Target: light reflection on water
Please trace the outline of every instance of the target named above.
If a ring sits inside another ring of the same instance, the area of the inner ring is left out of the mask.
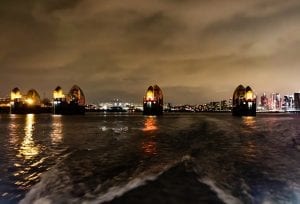
[[[243,123],[245,126],[250,128],[254,128],[256,124],[256,117],[252,116],[246,116],[244,117],[243,118]]]
[[[146,134],[147,138],[146,137],[147,141],[142,142],[142,146],[143,152],[145,155],[149,155],[152,156],[157,154],[157,143],[153,140],[155,136],[155,134],[149,134],[151,135]],[[158,129],[157,125],[157,121],[156,117],[150,116],[146,118],[144,122],[144,126],[143,131],[146,133],[155,133]]]
[[[256,142],[251,140],[249,140],[244,144],[244,148],[242,149],[245,157],[251,160],[256,158],[258,153]],[[256,127],[256,117],[252,116],[245,116],[244,118],[243,116],[243,121],[242,121],[246,128],[244,131],[246,133],[251,133]]]
[[[33,114],[21,115],[17,115],[11,114],[7,119],[8,122],[6,126],[7,134],[7,139],[2,145],[7,151],[4,156],[4,160],[0,163],[4,163],[3,168],[4,175],[0,180],[0,204],[3,200],[12,202],[13,204],[15,199],[19,199],[24,191],[28,190],[32,185],[39,181],[42,171],[37,170],[44,162],[46,158],[40,155],[42,150],[42,145],[37,142],[40,138],[37,138],[38,134],[38,131],[35,126],[38,124],[37,120],[37,116]],[[1,175],[1,169],[0,172]]]
[[[53,145],[61,143],[63,139],[63,131],[62,116],[60,115],[53,115],[52,118],[52,130],[50,135],[51,139],[51,141]]]
[[[33,139],[33,135],[35,123],[35,115],[33,114],[27,114],[25,118],[25,125],[24,129],[25,135],[22,142],[19,151],[19,155],[18,153],[17,157],[24,157],[25,160],[29,160],[39,154],[40,149],[35,143]]]
[[[192,152],[192,160],[188,164],[202,172],[207,173],[218,188],[225,190],[230,195],[239,195],[244,203],[263,203],[264,197],[273,201],[277,198],[277,194],[284,196],[278,203],[290,203],[291,197],[288,191],[294,188],[294,192],[299,192],[299,154],[291,145],[291,141],[287,138],[279,139],[283,130],[288,131],[287,137],[291,134],[298,136],[300,132],[299,123],[300,117],[294,120],[269,116],[233,118],[222,115],[210,115],[206,118],[202,115],[165,115],[164,117],[138,116],[128,118],[121,116],[116,117],[97,115],[88,115],[77,117],[42,115],[28,115],[10,116],[4,125],[7,137],[2,145],[3,155],[10,155],[2,158],[6,169],[0,178],[0,201],[8,201],[13,197],[17,202],[26,192],[28,197],[32,196],[33,201],[43,198],[52,198],[54,203],[60,203],[63,196],[67,196],[66,203],[76,200],[76,196],[91,195],[96,197],[102,192],[98,186],[103,183],[109,187],[118,187],[119,183],[126,182],[137,175],[146,175],[149,170],[157,169],[162,170],[161,166],[168,165],[182,156]],[[173,181],[188,176],[177,168],[170,173],[176,171],[176,177],[166,178],[162,182],[173,185]],[[175,185],[167,191],[174,196],[174,200],[181,196]],[[149,193],[141,191],[137,196],[146,197]],[[190,183],[182,182],[180,186],[189,187]],[[273,151],[281,147],[284,151]],[[41,181],[40,174],[44,174]],[[6,185],[1,189],[1,185]],[[164,196],[162,200],[168,197]],[[32,189],[31,193],[27,192]]]
[[[10,122],[8,126],[9,137],[8,140],[10,144],[11,147],[13,147],[13,149],[17,149],[18,141],[20,140],[19,129],[21,125],[20,124],[16,122],[16,115],[11,115],[10,120]]]
[[[153,131],[158,129],[157,124],[156,126],[157,121],[156,117],[152,116],[148,116],[150,117],[147,117],[144,123],[144,126],[143,131]]]
[[[253,159],[257,156],[258,152],[256,143],[252,141],[248,141],[245,145],[244,152],[244,156],[249,159]]]
[[[152,141],[146,141],[148,142],[143,142],[142,145],[143,152],[147,155],[156,155],[157,153],[157,149],[156,142]]]

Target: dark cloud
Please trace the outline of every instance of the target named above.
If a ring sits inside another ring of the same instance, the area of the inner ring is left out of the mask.
[[[0,95],[7,95],[10,89],[17,86],[24,90],[34,88],[50,97],[53,89],[59,84],[66,92],[74,84],[81,86],[90,102],[111,100],[115,98],[139,102],[148,86],[152,84],[160,85],[166,96],[166,101],[176,103],[199,103],[231,97],[233,89],[239,84],[249,84],[259,93],[265,91],[279,91],[286,93],[299,90],[299,65],[298,54],[300,50],[300,31],[298,27],[300,19],[300,2],[293,0],[284,2],[279,0],[252,1],[226,0],[199,1],[191,0],[185,1],[155,0],[151,1],[135,0],[130,1],[80,0],[26,0],[5,0],[0,2]]]

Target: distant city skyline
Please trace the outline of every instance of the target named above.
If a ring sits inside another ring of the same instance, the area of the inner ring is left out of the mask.
[[[285,1],[273,0],[264,0],[242,1],[238,0],[210,1],[199,1],[195,0],[179,1],[156,0],[152,1],[139,0],[125,1],[78,0],[74,1],[65,0],[25,1],[12,0],[0,2],[0,70],[0,97],[7,96],[14,87],[18,87],[24,93],[33,88],[37,90],[41,96],[51,97],[53,90],[60,85],[65,92],[74,84],[80,85],[89,104],[99,101],[108,101],[118,98],[124,101],[141,102],[149,85],[158,84],[163,91],[165,102],[180,104],[202,103],[231,98],[234,90],[239,84],[247,84],[252,87],[255,93],[260,96],[265,92],[269,94],[273,92],[285,95],[300,91],[300,63],[299,59],[300,47],[300,2],[296,0]]]

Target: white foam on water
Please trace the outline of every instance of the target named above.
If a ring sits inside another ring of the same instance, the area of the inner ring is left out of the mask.
[[[81,203],[85,204],[98,204],[111,201],[113,199],[121,196],[127,192],[138,187],[145,185],[148,181],[152,181],[157,179],[158,178],[161,173],[160,174],[148,176],[142,179],[143,178],[136,178],[130,181],[126,184],[123,186],[111,187],[106,193],[99,195],[96,199],[89,201],[85,201]]]
[[[167,165],[162,168],[161,166],[154,168],[149,171],[159,172],[157,173],[149,173],[145,172],[140,175],[127,183],[127,184],[120,186],[115,186],[108,189],[105,193],[101,194],[96,198],[92,200],[88,200],[81,202],[84,204],[98,204],[111,201],[116,198],[121,196],[133,189],[137,188],[146,184],[147,182],[156,180],[159,176],[173,167],[179,163],[188,160],[192,159],[191,158],[190,156],[183,156],[182,158],[177,161],[172,162],[171,164]],[[146,177],[145,174],[149,174]]]
[[[52,204],[53,203],[50,199],[46,198],[41,198],[35,201],[34,202],[33,204]]]
[[[157,179],[161,173],[155,175],[151,175],[146,177],[140,178],[136,178],[130,181],[126,184],[121,186],[117,186],[109,188],[106,192],[101,194],[95,198],[91,200],[86,198],[78,199],[70,197],[66,194],[63,199],[67,203],[73,203],[94,204],[98,204],[111,201],[116,198],[121,196],[127,192],[131,190],[139,187],[145,185],[148,181],[152,181]],[[52,191],[50,195],[46,192],[49,187],[47,179],[53,179],[48,175],[43,177],[43,179],[30,190],[26,195],[24,199],[20,201],[20,204],[54,204],[64,195],[60,194],[54,195],[57,193]],[[101,187],[101,183],[99,186]]]
[[[295,196],[295,200],[291,202],[294,203],[300,203],[300,184],[296,183],[292,182],[294,183],[290,183],[289,186],[292,190],[293,188],[293,192]]]
[[[218,198],[222,200],[224,203],[231,204],[242,204],[242,201],[241,201],[237,198],[231,195],[225,191],[216,186],[215,182],[210,179],[206,177],[203,178],[198,180],[201,182],[207,185],[217,194]]]
[[[53,198],[56,193],[60,193],[63,190],[67,190],[68,187],[62,185],[66,185],[62,183],[61,184],[62,179],[66,181],[68,180],[68,178],[60,173],[58,170],[51,169],[51,170],[46,173],[42,175],[41,181],[32,187],[31,189],[20,202],[20,204],[41,204],[45,203],[48,204],[55,203],[51,198],[52,196]],[[51,189],[51,195],[50,193],[48,189]],[[55,189],[56,190],[52,191],[54,187]]]
[[[57,191],[64,188],[63,183],[62,185],[61,180],[68,181],[69,178],[64,175],[63,172],[58,171],[55,167],[54,167],[47,171],[48,172],[42,174],[40,182],[34,185],[21,201],[18,203],[23,204],[49,204],[53,203],[50,197],[48,188],[54,189],[52,188],[58,188]],[[67,155],[62,156],[62,160],[59,161],[56,165],[57,165],[64,159],[66,159],[71,153],[65,154]]]
[[[62,172],[57,169],[53,168],[49,171],[43,174],[40,182],[33,186],[30,191],[26,194],[24,199],[20,201],[20,204],[53,204],[58,202],[64,201],[64,203],[73,203],[94,204],[98,204],[111,201],[112,200],[123,195],[129,191],[144,185],[148,182],[156,180],[159,176],[173,167],[179,163],[191,160],[191,157],[187,155],[188,156],[184,156],[178,160],[172,162],[167,165],[163,164],[153,167],[147,171],[140,174],[136,176],[131,180],[124,184],[118,186],[114,186],[103,192],[98,195],[91,195],[87,192],[85,196],[81,198],[74,198],[67,192],[71,192],[72,186],[67,186],[72,183],[69,182],[69,178]],[[97,191],[101,188],[101,184],[94,190]]]
[[[85,201],[81,203],[88,204],[98,204],[111,201],[114,199],[123,195],[129,191],[144,185],[149,181],[153,181],[159,178],[159,176],[170,169],[175,166],[179,163],[186,163],[184,162],[192,161],[194,159],[189,155],[184,155],[183,157],[178,160],[171,163],[171,164],[167,165],[162,168],[158,166],[159,171],[159,173],[154,174],[153,172],[151,175],[145,176],[145,173],[130,181],[126,184],[122,186],[118,186],[112,187],[105,193],[100,195],[95,199],[91,201]],[[153,171],[158,172],[157,169]]]
[[[116,198],[121,196],[127,192],[138,187],[145,185],[149,181],[154,181],[163,173],[179,162],[180,160],[166,166],[161,165],[154,167],[150,170],[142,173],[131,180],[127,183],[118,186],[114,186],[99,195],[92,195],[92,196],[87,193],[84,197],[80,198],[76,198],[72,197],[69,193],[72,189],[70,178],[62,172],[57,169],[53,168],[49,171],[43,174],[40,182],[33,186],[30,191],[26,194],[24,199],[20,201],[20,204],[53,204],[58,202],[64,201],[64,203],[76,203],[93,204],[97,204],[110,201]],[[95,189],[100,189],[102,184],[98,184],[100,185]]]
[[[288,186],[289,192],[290,194],[286,196],[282,195],[277,195],[271,192],[267,192],[262,199],[261,203],[264,204],[282,203],[287,204],[293,204],[300,203],[300,185],[296,183],[292,182],[288,182]]]

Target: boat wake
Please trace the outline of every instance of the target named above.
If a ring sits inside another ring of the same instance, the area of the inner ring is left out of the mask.
[[[94,186],[89,186],[88,183],[74,184],[72,176],[67,173],[62,171],[55,167],[43,175],[41,181],[37,184],[27,193],[25,197],[20,203],[22,204],[37,203],[35,204],[44,203],[50,204],[53,203],[83,203],[87,204],[110,203],[175,203],[188,203],[192,202],[201,203],[205,202],[222,203],[243,203],[226,191],[219,188],[214,181],[201,173],[201,168],[194,163],[194,159],[187,155],[176,161],[163,165],[154,165],[147,170],[138,173],[135,172],[125,180],[118,181],[119,176]],[[81,195],[74,193],[74,188],[81,188]]]

